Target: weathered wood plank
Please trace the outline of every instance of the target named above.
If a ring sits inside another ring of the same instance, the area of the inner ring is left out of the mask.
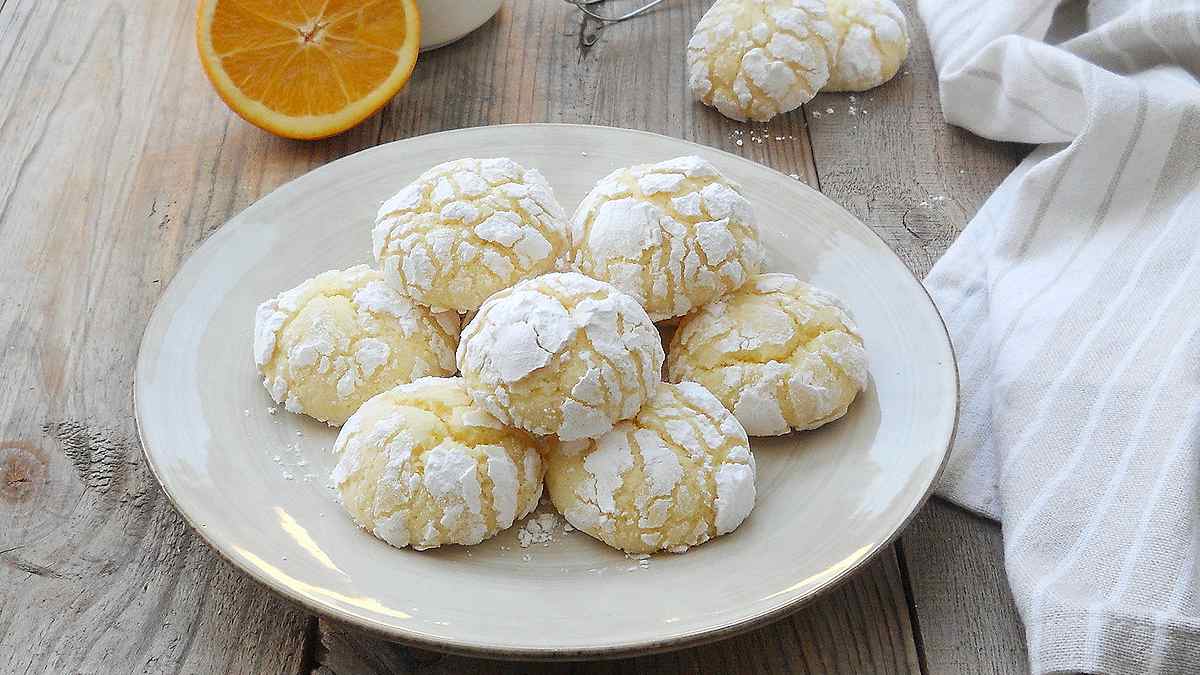
[[[935,498],[918,515],[904,536],[900,548],[910,574],[913,602],[919,617],[919,632],[929,672],[1000,675],[1029,672],[1025,640],[1004,570],[1002,539],[997,525]]]
[[[821,190],[875,229],[919,276],[925,274],[987,197],[1023,156],[1026,148],[990,142],[945,124],[941,115],[936,76],[923,27],[911,2],[904,5],[913,39],[912,53],[900,76],[882,88],[856,95],[824,94],[808,106],[809,130]],[[902,537],[901,550],[906,566],[925,664],[929,673],[1013,673],[1027,670],[1024,640],[1004,573],[1000,527],[935,499],[926,506]]]
[[[247,132],[211,94],[195,61],[192,3],[7,1],[0,14],[0,149],[0,289],[0,373],[0,588],[0,672],[276,672],[300,670],[310,617],[233,570],[195,536],[164,498],[141,456],[132,415],[131,381],[139,340],[149,312],[180,259],[210,232],[268,188],[327,160],[376,142],[377,126],[322,146],[302,146]]]

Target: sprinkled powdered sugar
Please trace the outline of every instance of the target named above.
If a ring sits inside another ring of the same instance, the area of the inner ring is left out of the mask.
[[[383,393],[367,402],[344,426],[333,449],[341,456],[330,477],[344,507],[361,526],[394,546],[422,549],[450,543],[475,544],[497,533],[535,509],[541,494],[542,463],[534,439],[522,431],[505,428],[470,401],[460,378],[424,378]]]
[[[676,385],[662,384],[634,419],[619,423],[609,433],[564,452],[552,452],[546,480],[552,500],[571,525],[615,547],[631,553],[649,553],[660,549],[679,553],[735,528],[749,515],[755,501],[755,465],[744,430],[714,396],[698,384],[687,382]]]
[[[517,532],[518,543],[523,549],[535,545],[540,545],[547,548],[555,539],[555,530],[562,522],[558,515],[552,512],[544,512],[528,518]]]
[[[465,311],[476,309],[489,295],[524,278],[553,270],[567,247],[565,215],[545,178],[537,170],[527,169],[507,158],[461,159],[433,167],[382,205],[372,234],[374,255],[389,283],[423,304]]]
[[[729,408],[751,436],[783,435],[792,429],[812,429],[842,416],[868,379],[867,356],[855,325],[836,297],[786,274],[759,274],[743,288],[685,318],[677,328],[668,356],[668,380],[701,382]]]
[[[565,441],[597,436],[612,428],[613,422],[633,416],[658,380],[664,356],[657,331],[637,301],[609,285],[576,273],[552,273],[526,281],[491,297],[465,329],[456,357],[470,394],[482,407],[502,421],[541,435],[555,434]]]
[[[285,444],[282,449],[272,456],[272,460],[280,469],[280,475],[286,480],[293,480],[299,478],[302,482],[311,483],[319,478],[318,474],[314,472],[314,468],[305,456],[301,441]],[[297,432],[296,436],[301,436],[301,432]]]
[[[655,321],[680,316],[738,287],[762,267],[763,255],[753,210],[737,184],[723,177],[712,164],[698,157],[686,156],[663,162],[620,169],[603,178],[584,199],[572,218],[570,234],[574,252],[571,264],[576,271],[610,283],[636,298]]]
[[[432,312],[391,289],[383,280],[382,275],[362,264],[345,270],[325,272],[260,305],[255,313],[254,358],[273,400],[292,412],[304,413],[337,427],[364,401],[390,385],[428,375],[447,375],[455,372],[454,355],[459,332],[457,315],[447,312]]]
[[[744,129],[732,129],[728,135],[728,139],[738,146],[742,146],[745,139],[757,145],[767,144],[773,141],[786,141],[790,143],[796,139],[796,136],[789,134],[781,134],[772,131],[769,126],[763,126],[759,128],[751,127]],[[790,174],[791,177],[799,179],[798,174]],[[800,126],[804,126],[802,120]]]
[[[828,80],[833,57],[834,30],[828,19],[824,0],[718,0],[700,20],[688,44],[689,86],[697,99],[733,119],[767,121],[776,115],[799,107],[813,97]]]

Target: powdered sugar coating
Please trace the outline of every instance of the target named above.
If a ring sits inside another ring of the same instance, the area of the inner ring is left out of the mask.
[[[776,115],[796,109],[811,99],[828,81],[833,60],[834,31],[828,19],[824,0],[718,0],[699,21],[688,45],[689,86],[697,100],[714,107],[725,116],[738,120],[768,121]]]
[[[756,277],[741,289],[687,317],[678,325],[668,353],[668,381],[697,381],[709,389],[732,412],[751,436],[781,435],[793,429],[812,429],[841,417],[868,381],[867,356],[855,324],[836,298],[787,274],[764,274]]]
[[[571,265],[576,271],[608,282],[639,300],[654,321],[680,316],[735,289],[760,270],[764,258],[753,209],[741,193],[741,187],[723,175],[709,162],[693,155],[657,163],[618,169],[599,181],[580,204],[571,221]]]
[[[464,330],[456,358],[470,395],[485,409],[505,423],[542,435],[556,434],[562,441],[598,436],[610,430],[615,422],[633,416],[658,383],[664,356],[657,330],[637,301],[608,284],[574,273],[553,273],[527,280],[488,299]]]
[[[330,477],[344,508],[361,527],[394,546],[425,549],[447,544],[474,544],[492,536],[529,514],[536,506],[541,495],[543,467],[535,438],[519,430],[506,428],[471,401],[460,378],[424,378],[377,395],[362,406],[343,427],[333,448],[340,458]]]
[[[567,247],[566,216],[543,175],[505,158],[479,159],[467,158],[440,164],[427,171],[381,206],[372,235],[373,252],[389,284],[423,304],[464,312],[477,309],[486,297],[519,281],[554,269]]]
[[[325,272],[261,304],[255,313],[254,360],[275,403],[282,403],[291,412],[306,414],[335,426],[341,425],[365,400],[394,385],[430,375],[451,375],[455,370],[454,355],[459,335],[458,316],[449,312],[434,312],[409,300],[388,286],[380,273],[364,265]]]
[[[885,83],[896,74],[907,55],[910,43],[906,19],[903,13],[892,0],[827,0],[829,16],[835,31],[835,65],[824,91],[864,91]]]
[[[635,418],[622,422],[601,437],[578,444],[567,444],[551,452],[546,480],[553,504],[573,526],[616,548],[632,553],[651,553],[662,549],[678,553],[736,528],[749,514],[755,503],[755,464],[744,429],[713,395],[697,383],[685,382],[676,385],[661,383]]]

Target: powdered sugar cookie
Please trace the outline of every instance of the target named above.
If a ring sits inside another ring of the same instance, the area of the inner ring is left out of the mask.
[[[461,159],[433,167],[382,205],[372,235],[374,254],[389,284],[423,304],[464,312],[478,308],[486,297],[519,281],[554,269],[567,247],[565,214],[544,177],[537,170],[527,169],[507,158]]]
[[[341,457],[330,477],[343,507],[360,526],[393,546],[425,549],[447,544],[476,544],[500,532],[535,509],[542,491],[543,466],[535,439],[523,431],[505,427],[471,401],[460,378],[424,378],[377,395],[362,406],[341,429],[333,450]]]
[[[763,254],[753,210],[737,184],[721,175],[711,163],[693,155],[653,164],[618,169],[599,181],[579,205],[571,221],[572,265],[579,272],[611,284],[638,299],[655,322],[682,315],[738,287],[762,267]]]
[[[750,436],[781,435],[792,429],[812,429],[841,417],[868,381],[867,356],[855,325],[836,298],[787,274],[764,274],[756,277],[741,289],[685,318],[677,329],[669,349],[668,381],[697,381],[709,389],[734,414]]]
[[[386,388],[424,376],[454,374],[454,353],[459,335],[458,316],[449,312],[433,312],[396,292],[384,282],[382,275],[362,264],[345,270],[325,272],[258,306],[255,319],[254,356],[266,387],[275,402],[284,404],[289,411],[306,414],[336,427],[344,422],[363,402]]]
[[[553,434],[564,440],[592,437],[608,432],[616,421],[633,416],[658,383],[664,356],[657,331],[637,301],[608,284],[574,273],[553,273],[527,280],[488,299],[464,330],[456,358],[470,395],[484,408],[505,423],[542,435]]]
[[[828,13],[836,34],[835,51],[835,65],[823,90],[828,91],[864,91],[885,83],[894,76],[907,56],[910,44],[905,16],[892,0],[827,0]]]
[[[613,430],[596,439],[562,444],[550,453],[546,482],[554,505],[574,527],[614,547],[632,553],[651,553],[662,549],[678,553],[735,529],[749,514],[755,503],[755,463],[743,428],[712,394],[696,383],[674,384],[660,383],[653,396],[633,419],[617,424]]]
[[[697,100],[714,107],[725,116],[738,120],[768,121],[776,115],[796,109],[811,99],[828,81],[833,59],[834,31],[828,19],[824,0],[718,0],[699,21],[687,48],[690,88]]]

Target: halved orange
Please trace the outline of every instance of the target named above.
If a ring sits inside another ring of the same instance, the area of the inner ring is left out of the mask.
[[[201,64],[219,95],[237,114],[258,127],[288,138],[311,139],[326,137],[354,126],[384,105],[407,83],[419,52],[420,30],[419,12],[413,0],[199,0],[196,35]]]

